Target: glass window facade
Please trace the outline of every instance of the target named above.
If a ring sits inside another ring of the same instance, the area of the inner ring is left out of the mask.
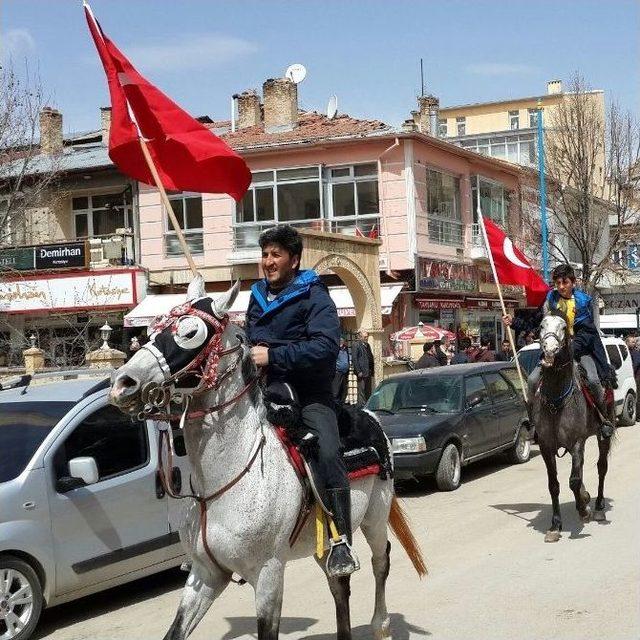
[[[459,202],[460,186],[459,178],[430,169],[426,170],[427,195],[427,207],[429,238],[434,243],[461,246],[463,239],[463,229]]]
[[[132,226],[132,215],[131,190],[127,189],[123,192],[72,197],[72,210],[74,215],[75,233],[75,238],[87,238],[110,235],[114,234],[118,229]]]
[[[187,193],[178,193],[169,195],[169,200],[189,248],[193,254],[202,254],[204,250],[203,241],[203,219],[202,198],[201,194]],[[165,250],[167,256],[182,255],[182,250],[172,224],[167,213],[165,223],[166,227],[165,238]]]

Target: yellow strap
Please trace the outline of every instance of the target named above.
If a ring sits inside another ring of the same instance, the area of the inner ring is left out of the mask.
[[[322,509],[320,505],[316,502],[316,555],[318,559],[322,559],[324,554],[324,514]]]
[[[334,542],[338,542],[340,540],[340,536],[332,518],[328,518],[330,532],[333,540]]]

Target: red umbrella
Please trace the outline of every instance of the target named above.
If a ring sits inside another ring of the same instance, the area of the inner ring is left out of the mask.
[[[406,341],[416,339],[423,337],[428,341],[433,340],[443,339],[446,337],[450,339],[455,339],[455,334],[444,329],[421,324],[417,326],[404,328],[396,333],[390,335],[390,339],[394,341]]]

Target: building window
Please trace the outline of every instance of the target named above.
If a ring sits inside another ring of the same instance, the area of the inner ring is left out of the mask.
[[[184,234],[187,245],[193,254],[202,254],[204,250],[203,243],[203,225],[202,198],[201,194],[189,193],[174,193],[169,195],[169,200],[174,213]],[[177,235],[167,213],[165,222],[166,226],[165,243],[167,256],[174,256],[183,254]]]
[[[113,235],[117,229],[131,226],[132,221],[131,208],[131,189],[127,188],[124,192],[72,197],[72,209],[74,217],[75,238],[85,238]]]
[[[458,136],[462,136],[466,135],[466,118],[464,117],[457,117],[456,120],[457,134]]]
[[[447,128],[447,120],[446,118],[442,118],[438,120],[438,133],[439,137],[447,137],[448,133]]]
[[[534,166],[536,162],[535,141],[535,133],[525,133],[516,135],[485,138],[466,139],[460,143],[464,148],[493,157],[505,159],[511,162],[527,166]]]
[[[474,223],[478,223],[478,191],[480,195],[480,210],[483,216],[491,219],[502,227],[506,229],[506,204],[505,189],[501,184],[489,181],[477,176],[472,181],[472,206]]]
[[[537,128],[538,109],[528,109],[529,121],[529,127],[532,128]]]
[[[327,167],[327,185],[328,201],[330,205],[330,230],[357,235],[378,236],[379,201],[377,163],[372,163],[343,167]]]
[[[512,130],[518,130],[519,128],[519,113],[518,109],[513,111],[509,111],[509,128]]]
[[[440,244],[461,246],[463,237],[459,203],[459,197],[460,189],[459,178],[433,170],[427,168],[427,211],[428,217],[429,239],[433,242]]]

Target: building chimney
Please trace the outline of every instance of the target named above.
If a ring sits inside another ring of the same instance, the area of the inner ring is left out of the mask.
[[[432,95],[425,96],[420,96],[418,99],[419,112],[418,113],[418,128],[421,133],[428,134],[437,137],[438,129],[439,99]]]
[[[42,153],[50,155],[62,152],[63,148],[62,115],[59,111],[50,107],[43,107],[39,115],[40,133],[40,146]]]
[[[297,123],[298,117],[297,84],[286,78],[267,79],[263,85],[264,115],[264,124],[266,132],[288,131],[294,128]]]
[[[414,119],[413,118],[409,118],[404,121],[402,125],[402,131],[406,133],[416,132],[418,128]]]
[[[258,94],[254,91],[247,91],[233,96],[236,99],[238,112],[237,121],[237,128],[240,129],[259,126],[261,122],[260,100]]]
[[[102,136],[102,143],[107,146],[109,142],[110,127],[111,123],[111,107],[101,107],[100,110],[101,132]]]
[[[558,94],[562,93],[562,80],[553,80],[548,82],[547,83],[547,91],[549,95]]]

